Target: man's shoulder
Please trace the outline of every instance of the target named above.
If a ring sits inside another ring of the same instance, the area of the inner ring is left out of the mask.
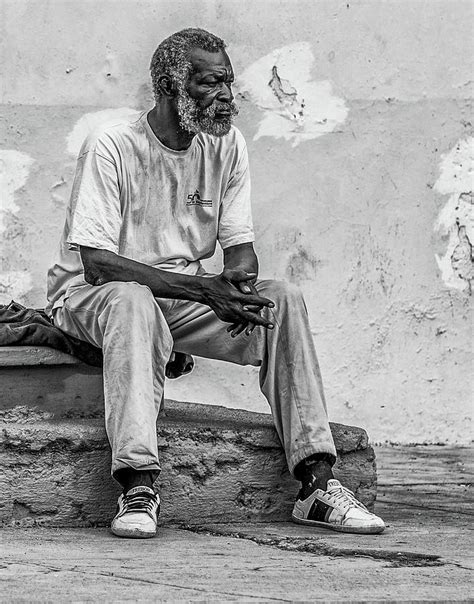
[[[232,125],[230,133],[228,134],[232,134],[233,138],[234,145],[239,149],[243,149],[246,148],[246,142],[245,138],[241,132],[237,127],[233,126]]]

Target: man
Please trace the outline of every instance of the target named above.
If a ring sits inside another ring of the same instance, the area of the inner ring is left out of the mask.
[[[150,67],[156,106],[133,120],[105,125],[86,140],[80,153],[59,258],[48,274],[50,308],[56,325],[63,331],[102,348],[104,360],[105,423],[112,450],[112,475],[123,487],[111,531],[121,537],[149,537],[155,534],[160,499],[152,487],[160,471],[155,427],[163,391],[166,364],[173,350],[237,363],[260,366],[261,390],[268,399],[291,473],[303,483],[292,516],[296,522],[353,532],[374,533],[384,530],[383,520],[368,512],[333,476],[331,468],[336,454],[328,423],[322,384],[304,302],[298,289],[282,282],[259,280],[251,217],[249,169],[245,141],[231,121],[237,112],[232,96],[233,70],[222,40],[201,29],[186,29],[167,38],[156,48]],[[217,240],[224,251],[224,270],[219,275],[206,275],[199,261],[213,255]]]

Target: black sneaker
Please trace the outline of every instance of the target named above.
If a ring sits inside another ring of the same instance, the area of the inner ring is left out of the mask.
[[[160,509],[160,497],[153,490],[145,486],[139,486],[131,489],[125,494],[123,494],[119,497],[117,505],[117,512],[112,522],[111,527],[112,533],[120,537],[133,538],[149,538],[155,536],[157,528],[157,520]]]

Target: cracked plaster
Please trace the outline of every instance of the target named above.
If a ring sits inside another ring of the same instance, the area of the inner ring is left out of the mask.
[[[436,260],[446,287],[454,288],[472,294],[472,284],[474,280],[474,258],[472,245],[474,241],[474,201],[473,197],[474,183],[474,137],[458,141],[458,142],[449,152],[444,155],[440,163],[440,175],[434,186],[435,191],[443,195],[449,195],[448,200],[440,212],[435,223],[435,231],[447,244],[444,254],[436,254]]]
[[[307,42],[299,42],[278,48],[248,66],[237,79],[236,88],[244,98],[248,98],[264,113],[254,137],[254,141],[264,137],[283,138],[289,141],[295,146],[333,131],[345,121],[348,115],[348,109],[344,100],[333,94],[331,81],[313,81],[312,71],[315,60],[311,45]]]

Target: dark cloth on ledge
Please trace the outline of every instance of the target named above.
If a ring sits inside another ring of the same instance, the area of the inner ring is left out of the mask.
[[[102,349],[72,336],[67,335],[54,325],[42,309],[33,309],[27,308],[13,300],[9,305],[0,305],[0,346],[47,346],[77,357],[80,361],[93,366],[102,367],[103,363]],[[171,378],[176,378],[191,372],[194,366],[193,358],[189,355],[173,351],[171,358],[166,367],[166,377]]]
[[[8,306],[0,305],[0,346],[47,346],[74,356],[83,362],[96,367],[101,367],[103,362],[101,349],[79,339],[67,335],[58,328],[54,326],[43,310],[27,308],[13,300]]]

